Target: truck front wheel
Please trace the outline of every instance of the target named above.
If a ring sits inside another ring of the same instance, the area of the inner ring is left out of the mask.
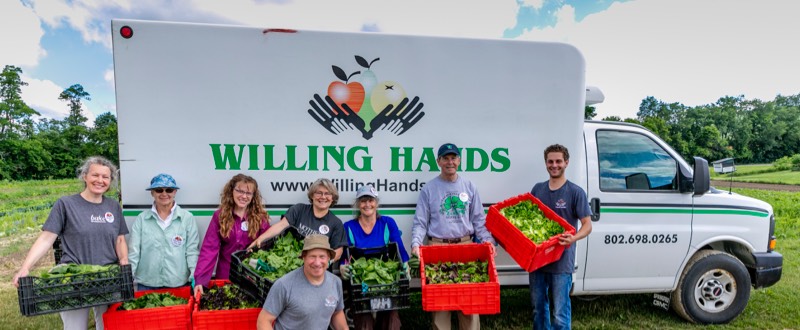
[[[747,270],[742,262],[728,253],[712,250],[702,250],[692,257],[682,273],[677,289],[672,294],[672,307],[679,315],[690,322],[704,324],[717,324],[728,323],[737,317],[745,308],[750,295],[750,280]]]

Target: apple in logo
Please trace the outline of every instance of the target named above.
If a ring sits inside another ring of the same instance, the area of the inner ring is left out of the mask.
[[[348,82],[352,76],[360,74],[359,70],[348,76],[342,69],[334,65],[332,67],[334,74],[342,81],[334,81],[329,84],[328,91],[328,96],[338,105],[343,109],[345,104],[357,114],[361,108],[365,98],[365,91],[363,85],[358,82]]]

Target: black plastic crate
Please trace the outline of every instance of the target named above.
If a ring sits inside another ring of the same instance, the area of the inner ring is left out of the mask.
[[[229,276],[229,280],[241,288],[246,293],[258,301],[265,301],[270,288],[273,284],[272,281],[260,275],[248,267],[244,265],[244,261],[255,251],[262,250],[268,250],[273,247],[277,239],[286,235],[291,235],[297,240],[302,241],[304,237],[300,234],[296,228],[290,226],[278,235],[263,242],[261,247],[252,251],[244,250],[233,252],[231,259],[231,266]]]
[[[133,299],[134,295],[132,269],[130,265],[124,265],[116,269],[100,272],[75,275],[64,277],[43,278],[31,276],[19,278],[18,296],[21,315],[30,316],[45,314],[109,304]]]
[[[63,254],[63,252],[61,248],[61,240],[60,236],[57,236],[57,237],[53,244],[54,254],[54,260],[56,265],[60,263],[61,258]]]
[[[393,283],[372,285],[360,284],[354,283],[352,277],[349,282],[348,294],[352,309],[356,314],[388,310],[393,310],[404,309],[410,307],[409,296],[409,279],[405,272],[400,271],[400,280]],[[379,258],[385,261],[394,260],[402,264],[397,244],[393,242],[383,247],[371,248],[364,249],[353,247],[346,247],[348,256],[353,260],[363,257],[370,259]]]

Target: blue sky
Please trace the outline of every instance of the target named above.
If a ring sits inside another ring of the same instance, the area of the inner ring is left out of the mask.
[[[90,119],[103,112],[115,112],[110,26],[111,18],[142,19],[338,31],[364,31],[403,34],[570,42],[582,51],[587,61],[587,83],[602,88],[607,100],[597,106],[599,118],[607,116],[634,117],[642,99],[650,95],[667,102],[681,102],[690,106],[712,103],[727,95],[770,100],[779,94],[788,95],[800,93],[800,49],[793,41],[800,26],[796,17],[800,4],[793,0],[503,0],[412,0],[396,1],[374,0],[168,0],[5,0],[0,2],[0,39],[4,43],[0,58],[0,66],[13,65],[23,68],[23,80],[30,84],[23,89],[23,99],[45,117],[62,118],[67,112],[66,104],[56,98],[61,91],[73,84],[81,84],[93,99],[85,104]]]

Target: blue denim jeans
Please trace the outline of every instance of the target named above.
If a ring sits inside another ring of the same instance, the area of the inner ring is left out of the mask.
[[[533,306],[533,329],[537,330],[542,329],[551,329],[550,304],[552,300],[553,317],[552,328],[557,330],[564,329],[571,329],[571,308],[570,293],[572,282],[572,273],[548,273],[535,271],[529,274],[529,280],[532,308]]]

